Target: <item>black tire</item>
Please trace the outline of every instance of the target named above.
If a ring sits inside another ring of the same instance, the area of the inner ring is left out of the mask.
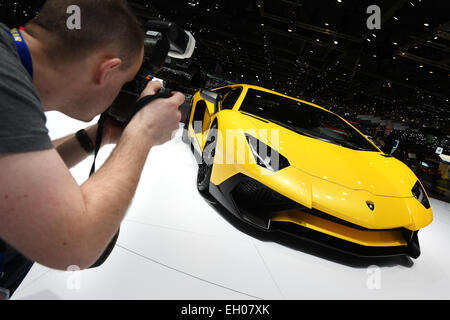
[[[184,124],[183,130],[182,133],[182,141],[187,144],[189,145],[190,143],[190,139],[188,135],[188,128],[189,124],[188,123],[189,119],[188,118]]]
[[[204,147],[201,160],[199,166],[197,177],[197,187],[200,193],[205,194],[209,194],[209,187],[215,154],[217,142],[217,138],[215,133],[218,125],[213,125],[211,128],[211,134],[209,135]]]

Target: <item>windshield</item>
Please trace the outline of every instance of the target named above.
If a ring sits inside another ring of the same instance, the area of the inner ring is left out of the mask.
[[[239,111],[248,113],[265,119],[303,135],[323,141],[356,150],[373,151],[378,151],[367,139],[347,123],[337,116],[329,112],[313,106],[292,99],[262,91],[253,89],[249,89]]]

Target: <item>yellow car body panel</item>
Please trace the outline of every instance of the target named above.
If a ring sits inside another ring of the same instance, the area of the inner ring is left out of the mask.
[[[301,211],[294,211],[276,214],[272,219],[272,221],[289,222],[297,224],[305,227],[311,229],[348,241],[366,246],[388,247],[395,246],[406,246],[406,242],[401,232],[397,230],[367,231],[361,230],[356,230],[347,226],[343,225],[318,217],[309,214]]]
[[[218,134],[215,158],[210,180],[217,187],[237,174],[241,174],[256,180],[270,189],[300,204],[306,208],[315,209],[334,217],[369,230],[363,231],[310,215],[300,210],[278,213],[272,217],[272,221],[289,222],[299,225],[351,242],[368,246],[405,246],[405,241],[398,229],[402,228],[414,231],[421,229],[431,223],[433,219],[431,207],[427,209],[414,197],[411,190],[418,180],[414,173],[403,163],[392,157],[385,155],[369,140],[353,126],[377,151],[365,151],[355,150],[299,134],[275,123],[238,111],[249,89],[259,90],[298,101],[329,112],[320,106],[263,88],[247,85],[235,85],[227,87],[242,87],[242,93],[232,109],[224,110],[214,113],[214,104],[205,101],[209,115],[205,115],[201,133],[194,133],[193,122],[196,105],[202,98],[199,93],[194,94],[193,107],[188,125],[188,136],[195,141],[197,152],[202,152],[209,133],[208,129],[214,120],[218,123]],[[249,134],[278,152],[289,161],[290,166],[276,172],[267,169],[257,164],[244,135]],[[373,210],[368,209],[368,202],[376,204]],[[276,145],[271,144],[271,140],[280,142]],[[276,139],[271,138],[275,132]]]

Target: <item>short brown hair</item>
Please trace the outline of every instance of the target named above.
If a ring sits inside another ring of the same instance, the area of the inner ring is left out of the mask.
[[[26,30],[32,32],[36,26],[41,28],[50,36],[47,42],[48,46],[48,54],[55,60],[65,60],[80,59],[85,58],[97,50],[104,48],[114,49],[123,61],[123,67],[129,67],[131,63],[140,53],[143,47],[145,34],[139,21],[127,4],[125,0],[47,0],[36,17],[27,24]],[[67,13],[69,7],[74,5],[79,6],[81,14],[81,28],[72,30],[67,27],[67,21],[71,14]]]

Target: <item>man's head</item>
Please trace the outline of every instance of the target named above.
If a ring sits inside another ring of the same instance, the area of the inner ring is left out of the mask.
[[[124,0],[47,0],[37,17],[30,21],[25,27],[25,31],[40,43],[42,56],[46,62],[47,70],[36,67],[45,83],[50,81],[63,73],[67,83],[64,92],[49,89],[52,85],[38,87],[44,103],[57,104],[48,106],[61,109],[65,113],[78,119],[87,121],[96,115],[104,111],[112,102],[126,82],[132,80],[141,66],[143,57],[143,46],[145,35],[140,23],[134,15]],[[68,28],[68,21],[76,11],[69,11],[75,6],[79,8],[80,28]]]
[[[389,124],[387,126],[386,124],[385,131],[385,135],[389,135],[393,130],[393,126]]]

